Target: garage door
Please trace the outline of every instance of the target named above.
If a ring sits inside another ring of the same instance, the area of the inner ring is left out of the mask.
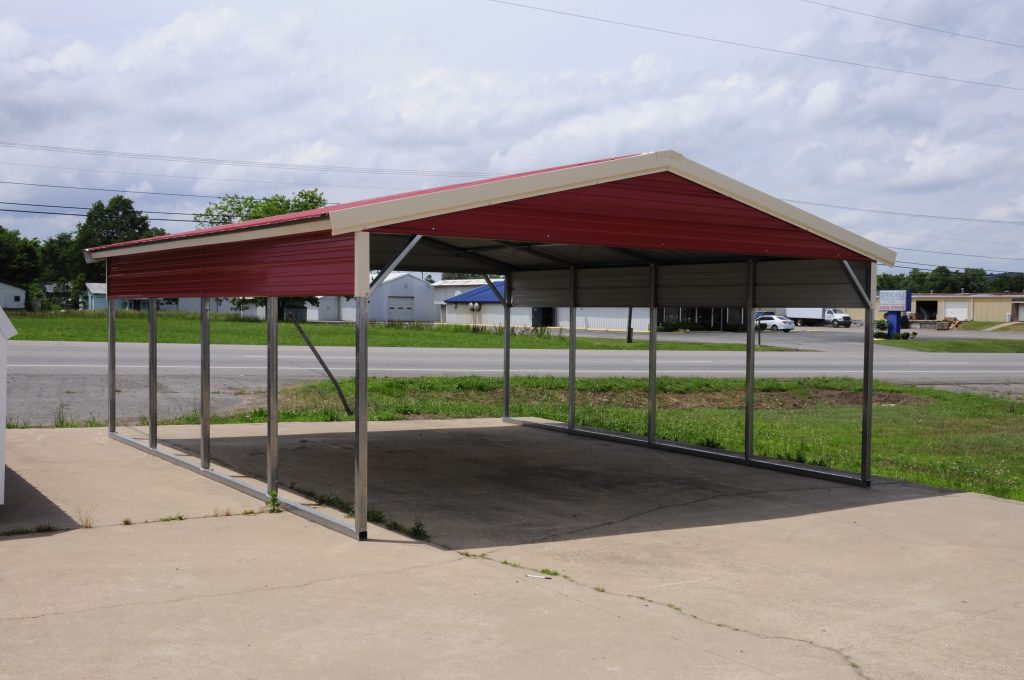
[[[968,301],[947,301],[945,305],[945,317],[954,317],[960,320],[968,320]]]
[[[414,297],[408,296],[388,296],[388,321],[415,321],[414,308]]]

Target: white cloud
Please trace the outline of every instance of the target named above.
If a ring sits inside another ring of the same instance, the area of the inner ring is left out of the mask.
[[[494,6],[408,2],[327,4],[224,1],[214,9],[197,2],[182,10],[140,6],[112,32],[96,19],[35,14],[25,7],[0,23],[0,130],[11,141],[180,155],[334,165],[506,172],[668,147],[781,197],[924,213],[1021,215],[1020,177],[1024,175],[1024,111],[1020,94],[755,52]],[[920,32],[797,3],[771,7],[753,0],[730,0],[713,9],[668,2],[635,7],[636,20],[828,56],[977,79],[995,76],[1024,87],[1024,68],[1015,50]],[[253,180],[333,185],[327,196],[340,200],[442,181],[415,177],[369,176],[130,161],[3,150],[0,160],[84,168],[82,172],[0,165],[2,173],[13,180],[201,193],[294,191],[294,185],[268,185]],[[1024,21],[1023,4],[1004,0],[968,7],[952,0],[917,0],[887,6],[882,14],[1005,38]],[[812,208],[858,230],[906,247],[962,237],[967,225]],[[86,204],[99,196],[7,189],[10,199]],[[67,221],[4,218],[1,223],[44,236],[67,226]],[[202,199],[140,197],[137,203],[155,210],[192,210]],[[101,168],[210,177],[201,181],[88,173]],[[988,225],[991,240],[1012,242],[1019,232]],[[592,12],[608,11],[630,20],[630,9],[600,2]]]

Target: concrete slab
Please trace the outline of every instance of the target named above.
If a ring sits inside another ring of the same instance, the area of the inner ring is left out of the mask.
[[[1024,504],[895,483],[861,489],[489,421],[415,422],[371,423],[371,504],[406,524],[419,517],[434,537],[434,545],[414,542],[375,526],[363,545],[289,515],[230,516],[99,528],[1,539],[0,677],[219,677],[357,675],[373,678],[440,677],[816,678],[1017,678],[1024,661],[1018,641],[1023,637]],[[106,438],[102,431],[49,430],[12,433],[11,462],[24,482],[61,509],[84,501],[90,488],[135,494],[130,506],[141,515],[183,511],[167,502],[189,496],[198,508],[231,501],[238,508],[252,499]],[[350,497],[351,439],[349,424],[283,424],[281,447],[282,481]],[[214,455],[249,474],[261,474],[263,425],[215,427]],[[124,490],[117,476],[93,460],[129,467],[128,458],[143,462]],[[198,428],[167,427],[161,433],[187,449]],[[552,579],[534,578],[543,567],[561,573]],[[8,505],[6,522],[22,521]]]

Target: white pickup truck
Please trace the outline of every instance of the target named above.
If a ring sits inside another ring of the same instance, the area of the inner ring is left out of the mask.
[[[783,308],[775,310],[777,314],[790,318],[798,325],[808,326],[813,325],[831,325],[835,327],[844,327],[849,328],[852,324],[852,318],[841,309],[835,308]]]

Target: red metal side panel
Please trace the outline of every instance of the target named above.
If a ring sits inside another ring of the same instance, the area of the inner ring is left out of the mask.
[[[679,251],[834,259],[863,260],[867,258],[731,198],[671,173],[664,172],[428,218],[371,230],[380,232],[539,242],[662,249]]]
[[[355,236],[351,234],[334,237],[325,231],[284,237],[194,247],[177,250],[116,257],[108,260],[108,291],[111,298],[287,296],[354,295]]]

